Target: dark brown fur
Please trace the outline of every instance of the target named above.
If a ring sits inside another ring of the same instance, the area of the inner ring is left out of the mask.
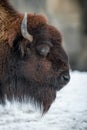
[[[14,98],[20,101],[23,101],[26,97],[26,101],[31,100],[36,104],[37,104],[41,107],[42,104],[43,106],[43,112],[47,111],[54,100],[56,96],[56,90],[60,90],[66,83],[62,78],[65,74],[69,75],[69,67],[68,58],[62,46],[62,38],[60,32],[54,27],[48,24],[46,19],[44,16],[40,15],[32,14],[28,14],[28,30],[30,34],[32,34],[34,39],[32,43],[26,39],[22,37],[20,26],[21,28],[21,23],[23,19],[24,15],[19,13],[13,9],[10,5],[7,0],[0,0],[0,52],[0,99],[1,103],[5,103],[5,95],[10,102],[14,96]],[[38,52],[37,48],[41,45],[45,46],[48,42],[52,44],[51,48],[50,46],[50,51],[47,56],[43,56]]]

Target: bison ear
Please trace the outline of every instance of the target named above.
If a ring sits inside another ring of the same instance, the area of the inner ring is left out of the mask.
[[[11,37],[10,37],[8,42],[10,47],[11,47],[15,54],[16,54],[22,57],[24,56],[25,48],[25,47],[22,41],[23,40],[23,36],[22,38],[21,36],[12,34]]]
[[[17,35],[16,33],[12,33],[15,31],[13,29],[9,35],[8,39],[8,43],[11,48],[13,47],[14,41],[16,39]]]

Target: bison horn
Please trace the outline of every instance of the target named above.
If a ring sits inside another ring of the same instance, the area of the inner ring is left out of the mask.
[[[22,35],[25,39],[28,39],[31,43],[33,40],[33,36],[28,33],[27,26],[27,14],[26,12],[22,21],[21,27],[21,31]]]

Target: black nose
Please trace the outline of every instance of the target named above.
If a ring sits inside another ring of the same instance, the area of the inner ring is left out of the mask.
[[[61,76],[61,82],[65,84],[69,82],[70,78],[70,75],[65,73],[64,75],[64,72]]]

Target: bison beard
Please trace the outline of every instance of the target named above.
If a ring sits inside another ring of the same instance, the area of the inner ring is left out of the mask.
[[[45,17],[41,15],[31,14],[24,14],[26,15],[20,14],[14,10],[7,0],[0,0],[0,27],[1,25],[0,32],[0,103],[1,103],[5,104],[5,100],[6,98],[10,101],[14,99],[20,102],[25,101],[30,101],[42,108],[43,105],[43,113],[47,112],[50,107],[56,96],[56,92],[69,82],[70,77],[69,74],[69,64],[67,55],[64,50],[62,46],[62,38],[60,32],[54,27],[48,24],[46,19]]]

